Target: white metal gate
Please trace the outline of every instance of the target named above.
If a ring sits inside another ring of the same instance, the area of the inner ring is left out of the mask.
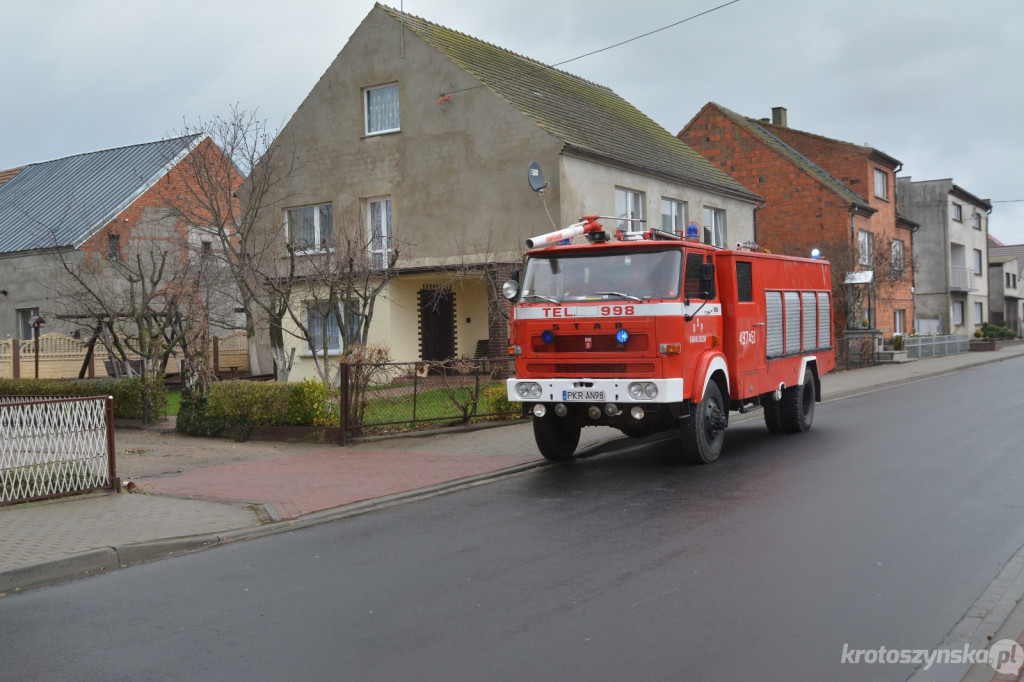
[[[0,402],[0,505],[67,495],[105,488],[119,488],[115,468],[113,418],[113,397],[71,398],[7,398]]]

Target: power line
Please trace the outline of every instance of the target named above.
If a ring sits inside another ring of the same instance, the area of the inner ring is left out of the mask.
[[[536,70],[558,67],[605,51],[613,49],[669,29],[711,13],[738,2],[740,0],[731,0],[715,7],[675,22],[647,32],[622,41],[551,65],[547,65],[538,63]],[[450,91],[442,92],[438,102],[447,101],[451,95],[469,91],[487,86],[482,84]],[[514,76],[496,82],[505,82],[509,80],[514,80],[518,76]]]

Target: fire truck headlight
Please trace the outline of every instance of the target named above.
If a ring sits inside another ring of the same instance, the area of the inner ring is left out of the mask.
[[[652,400],[656,398],[658,394],[658,388],[655,383],[645,382],[630,383],[627,389],[631,398],[635,400],[642,400],[647,399]]]
[[[541,397],[542,393],[542,388],[539,384],[532,382],[522,382],[516,385],[516,393],[520,398],[527,399],[537,399]]]
[[[628,331],[624,329],[619,329],[616,333],[616,339],[619,343],[624,344],[628,341],[630,335]]]
[[[517,296],[519,292],[519,283],[513,280],[508,280],[502,286],[502,293],[505,298],[509,300],[514,300]]]
[[[643,419],[645,415],[643,408],[637,406],[631,407],[630,413],[633,418],[638,421]]]
[[[563,403],[557,403],[554,407],[555,414],[560,417],[565,417],[568,411],[567,406]]]
[[[544,404],[539,403],[534,406],[532,411],[535,417],[541,418],[545,416],[546,412],[546,408]]]
[[[546,344],[550,344],[554,339],[555,336],[553,330],[547,329],[542,332],[541,337],[542,341]]]

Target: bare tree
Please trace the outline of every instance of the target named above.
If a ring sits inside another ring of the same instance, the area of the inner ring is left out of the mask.
[[[266,319],[272,356],[277,365],[279,379],[286,380],[295,355],[288,352],[284,326],[297,273],[294,260],[290,258],[282,262],[278,237],[264,226],[276,223],[275,216],[290,196],[280,188],[302,165],[294,151],[274,136],[256,113],[233,105],[227,116],[182,126],[181,135],[204,134],[209,136],[177,166],[181,170],[183,191],[170,187],[164,192],[163,200],[193,227],[211,238],[219,246],[219,258],[230,274],[233,294],[243,315],[255,375],[270,370],[261,366],[256,339],[258,318]]]
[[[358,219],[333,224],[328,238],[317,245],[304,244],[292,238],[287,245],[288,270],[296,275],[288,282],[291,304],[286,308],[296,336],[310,347],[318,376],[327,385],[337,384],[338,365],[329,361],[331,352],[337,352],[339,340],[343,354],[347,354],[366,343],[377,300],[395,275],[400,252],[393,240],[385,231],[367,235]]]

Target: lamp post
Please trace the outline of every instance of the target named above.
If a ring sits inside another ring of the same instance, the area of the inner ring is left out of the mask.
[[[29,324],[33,328],[34,348],[35,379],[39,379],[39,366],[40,348],[39,343],[40,329],[46,322],[42,316],[36,315],[30,319]]]

